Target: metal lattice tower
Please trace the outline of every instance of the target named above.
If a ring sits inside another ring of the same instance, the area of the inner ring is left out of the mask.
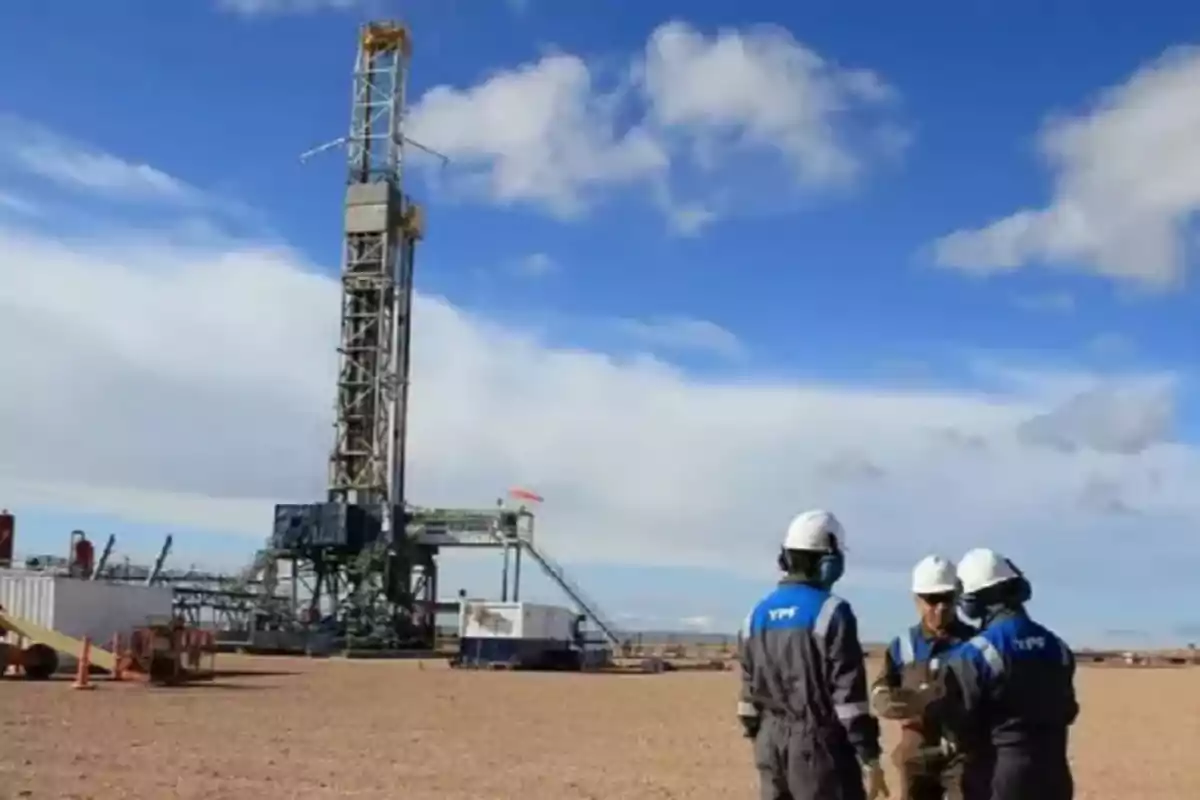
[[[446,162],[446,156],[403,135],[403,125],[411,36],[406,26],[393,22],[371,22],[361,26],[354,76],[350,134],[307,152],[302,159],[344,144],[348,154],[342,261],[342,305],[335,415],[335,442],[329,458],[327,502],[276,505],[272,539],[242,575],[217,589],[193,588],[180,609],[196,616],[206,609],[240,619],[255,646],[286,648],[286,641],[311,643],[309,634],[328,633],[346,645],[432,648],[435,642],[438,600],[438,558],[441,548],[503,549],[506,564],[515,551],[514,600],[522,548],[529,553],[614,643],[616,630],[600,616],[597,608],[533,540],[533,515],[527,510],[416,508],[405,498],[406,431],[415,246],[423,235],[423,214],[404,192],[404,150],[408,144]],[[298,639],[275,637],[275,633],[300,635]],[[502,592],[507,599],[507,571]]]
[[[404,535],[395,513],[404,506],[405,432],[410,351],[410,321],[415,243],[422,235],[420,210],[403,193],[405,91],[411,44],[409,30],[401,24],[373,22],[362,26],[355,69],[351,126],[347,139],[348,173],[342,265],[343,293],[336,404],[335,443],[330,457],[328,489],[330,501],[381,507],[384,540],[395,542]]]

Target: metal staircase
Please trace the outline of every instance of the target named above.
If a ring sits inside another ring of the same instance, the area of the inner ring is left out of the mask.
[[[616,649],[624,645],[619,630],[600,610],[599,605],[588,597],[578,585],[570,579],[563,567],[550,557],[544,549],[534,544],[533,540],[522,540],[521,544],[542,568],[579,608],[600,630],[611,645]]]

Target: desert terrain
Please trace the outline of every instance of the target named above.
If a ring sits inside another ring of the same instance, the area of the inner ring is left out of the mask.
[[[732,716],[737,680],[732,672],[682,672],[654,675],[555,674],[452,671],[442,663],[227,657],[217,664],[226,673],[218,682],[181,688],[152,688],[97,679],[94,692],[72,691],[69,682],[0,681],[0,798],[87,798],[249,800],[349,798],[402,798],[410,800],[753,798],[757,791],[749,750]],[[1200,668],[1080,668],[1078,685],[1084,710],[1072,743],[1079,798],[1190,799],[1200,797],[1200,772],[1192,759],[1200,740]]]

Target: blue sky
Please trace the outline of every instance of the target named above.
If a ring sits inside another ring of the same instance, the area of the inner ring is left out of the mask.
[[[419,253],[413,500],[477,505],[514,481],[538,484],[555,550],[614,613],[659,620],[707,617],[727,628],[769,580],[774,538],[805,504],[830,505],[848,520],[862,568],[845,586],[874,636],[903,624],[904,571],[927,550],[996,543],[1046,579],[1038,595],[1051,622],[1080,637],[1148,626],[1159,639],[1192,622],[1170,585],[1157,591],[1158,622],[1128,619],[1105,581],[1138,531],[1161,531],[1155,551],[1185,573],[1200,561],[1190,532],[1200,517],[1192,364],[1199,296],[1187,282],[1200,159],[1200,117],[1181,101],[1200,79],[1200,57],[1184,50],[1162,60],[1200,11],[1165,3],[963,4],[928,14],[882,4],[645,2],[611,13],[611,4],[412,0],[402,8],[414,31],[410,131],[452,159],[443,175],[414,165],[412,190],[429,209],[429,234]],[[238,564],[262,541],[254,526],[275,499],[308,499],[321,493],[336,305],[328,302],[338,254],[343,161],[335,150],[300,165],[298,154],[345,132],[356,24],[397,10],[382,4],[291,12],[288,2],[9,4],[0,14],[0,69],[8,76],[0,104],[0,304],[29,347],[0,363],[30,394],[0,404],[0,432],[16,443],[0,461],[25,547],[57,548],[71,527],[113,532],[147,555],[167,528],[177,532],[178,560]],[[456,566],[464,584],[494,580],[475,562]],[[682,227],[683,210],[704,208],[708,224]],[[46,30],[62,57],[44,56]]]

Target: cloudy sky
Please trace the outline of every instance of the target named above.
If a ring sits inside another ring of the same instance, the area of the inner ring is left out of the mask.
[[[630,625],[731,627],[772,578],[773,555],[789,517],[810,505],[833,508],[847,524],[852,566],[842,587],[874,637],[907,623],[906,572],[921,555],[991,544],[1014,557],[1034,578],[1040,616],[1075,640],[1180,638],[1196,631],[1194,576],[1200,566],[1200,459],[1195,370],[1200,299],[1190,278],[1200,196],[1200,51],[1179,38],[1200,16],[1175,6],[1118,13],[1116,3],[972,4],[927,15],[898,7],[760,2],[644,2],[613,12],[599,1],[412,0],[402,5],[415,33],[408,134],[451,158],[446,169],[414,157],[411,191],[427,205],[429,231],[418,258],[409,499],[422,505],[486,505],[513,483],[545,495],[538,535],[605,607]],[[248,559],[269,532],[272,502],[320,499],[330,444],[344,163],[334,150],[301,165],[296,155],[346,131],[356,24],[396,4],[347,0],[217,0],[184,4],[46,3],[0,9],[0,270],[0,503],[17,512],[19,552],[61,551],[71,527],[119,534],[121,552],[144,561],[164,531],[177,533],[176,565],[234,566]],[[497,564],[449,555],[445,582],[494,593]]]

